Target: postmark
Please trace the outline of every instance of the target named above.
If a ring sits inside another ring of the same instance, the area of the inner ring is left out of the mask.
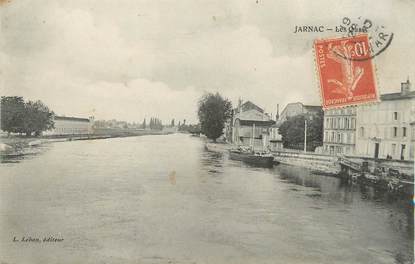
[[[340,26],[339,32],[344,32],[343,37],[354,37],[362,33],[367,34],[368,38],[368,48],[371,54],[370,56],[364,57],[359,57],[347,58],[353,60],[368,60],[373,58],[379,55],[385,51],[391,44],[394,36],[393,32],[383,25],[381,25],[370,19],[360,16],[354,19],[347,17],[343,17]]]
[[[328,39],[316,40],[314,44],[314,49],[316,57],[317,69],[319,75],[320,87],[323,108],[326,109],[379,101],[373,65],[373,61],[370,59],[372,55],[369,46],[369,38],[367,34],[362,34],[356,36]]]

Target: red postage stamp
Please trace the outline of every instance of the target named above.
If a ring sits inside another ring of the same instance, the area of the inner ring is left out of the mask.
[[[320,79],[320,85],[322,100],[322,105],[324,109],[378,101],[378,95],[368,39],[368,35],[358,35],[358,36],[319,40],[315,41],[314,46],[318,71]]]

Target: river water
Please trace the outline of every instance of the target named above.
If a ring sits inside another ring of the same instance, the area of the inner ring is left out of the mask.
[[[268,169],[251,167],[236,161],[229,160],[226,154],[205,151],[202,139],[180,134],[162,136],[148,136],[53,143],[29,149],[24,156],[3,157],[0,164],[0,263],[254,263],[413,263],[413,208],[407,200],[380,193],[369,187],[345,185],[337,178],[314,174],[304,169],[281,165]],[[21,242],[22,237],[42,238],[51,237],[64,240],[60,242]]]

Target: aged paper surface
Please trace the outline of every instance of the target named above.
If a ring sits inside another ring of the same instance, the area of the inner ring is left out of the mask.
[[[193,1],[1,0],[0,5],[0,87],[1,105],[0,154],[0,263],[309,263],[414,263],[413,199],[415,124],[415,19],[415,2],[406,0],[358,1],[271,1],[267,0],[227,1]]]

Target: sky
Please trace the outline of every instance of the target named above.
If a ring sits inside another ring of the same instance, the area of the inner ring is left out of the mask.
[[[374,59],[379,93],[399,92],[401,82],[409,78],[415,81],[415,18],[415,2],[410,0],[365,0],[339,1],[323,0],[317,1],[295,0],[280,1],[266,0],[180,0],[175,1],[105,0],[57,0],[51,1],[1,0],[0,8],[0,95],[18,95],[31,100],[41,100],[59,115],[86,117],[94,115],[96,119],[115,119],[141,123],[144,118],[157,117],[167,123],[173,118],[197,123],[197,101],[205,92],[218,92],[236,104],[238,99],[249,100],[264,108],[268,112],[275,114],[278,103],[281,109],[289,102],[300,102],[317,105],[321,104],[318,81],[312,46],[315,39],[334,36],[327,32],[293,33],[296,25],[323,25],[333,27],[340,24],[343,17],[357,18],[364,17],[394,33],[394,38],[390,46],[381,54]]]

